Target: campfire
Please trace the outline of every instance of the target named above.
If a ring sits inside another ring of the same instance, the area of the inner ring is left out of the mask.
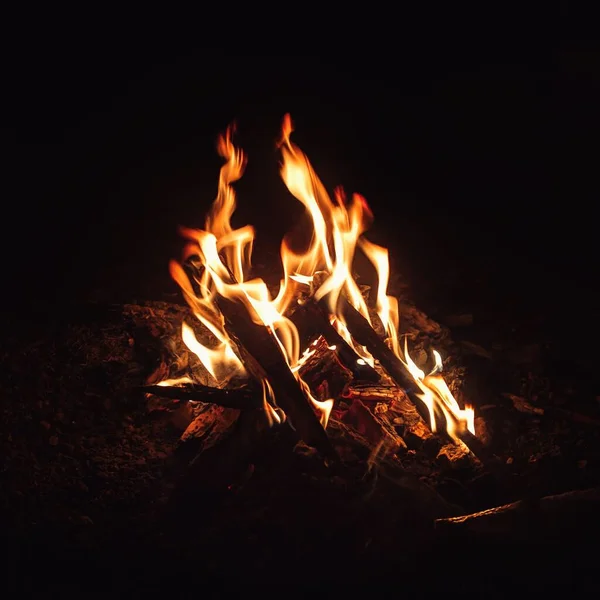
[[[204,229],[181,228],[186,243],[181,262],[171,261],[170,270],[200,327],[210,332],[212,344],[199,342],[192,323],[182,322],[181,337],[186,346],[199,360],[197,367],[184,376],[153,382],[152,393],[241,409],[248,408],[261,410],[269,426],[290,425],[302,442],[328,457],[336,456],[327,431],[332,416],[350,421],[361,406],[379,426],[380,434],[373,450],[373,459],[404,445],[389,423],[368,408],[374,398],[389,405],[401,400],[418,413],[421,436],[435,434],[467,453],[481,454],[483,447],[476,436],[473,406],[460,406],[443,377],[443,358],[434,348],[426,364],[420,365],[412,358],[407,338],[399,336],[399,301],[388,293],[390,270],[387,249],[370,242],[364,235],[373,222],[373,215],[364,197],[354,193],[349,200],[341,187],[334,190],[333,201],[305,155],[291,140],[292,118],[284,116],[279,147],[282,159],[280,174],[290,193],[305,206],[308,226],[302,233],[310,240],[300,251],[292,234],[282,239],[280,252],[282,276],[278,289],[272,290],[264,280],[252,276],[252,254],[255,231],[250,224],[235,230],[231,223],[237,201],[233,184],[242,177],[246,163],[245,153],[234,145],[232,125],[218,140],[218,152],[226,160],[220,172],[217,196],[205,221]],[[377,278],[375,299],[365,298],[354,275],[355,254],[361,252],[369,261]],[[313,339],[302,340],[299,330],[311,330]]]

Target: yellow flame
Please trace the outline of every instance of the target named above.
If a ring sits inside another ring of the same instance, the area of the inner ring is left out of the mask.
[[[371,323],[368,307],[353,276],[353,265],[356,252],[359,248],[371,262],[377,274],[376,310],[387,336],[387,343],[404,364],[420,390],[420,397],[428,408],[432,430],[437,430],[436,413],[444,415],[447,431],[455,440],[462,427],[474,433],[474,413],[472,407],[461,409],[441,375],[442,357],[434,350],[435,367],[426,375],[413,361],[406,346],[402,349],[399,342],[399,311],[397,299],[387,294],[389,278],[388,250],[369,242],[363,235],[374,218],[365,199],[355,193],[348,202],[342,188],[336,189],[332,200],[304,154],[290,139],[293,127],[290,115],[285,115],[279,145],[282,158],[280,174],[290,193],[304,205],[309,222],[310,243],[302,251],[294,250],[298,245],[288,236],[282,240],[280,251],[283,274],[277,294],[272,297],[264,281],[250,278],[252,251],[255,233],[251,225],[234,230],[230,221],[236,207],[236,196],[231,184],[243,176],[246,160],[244,153],[233,145],[231,126],[219,140],[218,149],[225,162],[221,168],[217,196],[206,219],[204,230],[181,228],[188,241],[183,254],[183,259],[195,259],[200,267],[192,276],[180,263],[172,262],[170,268],[194,314],[216,338],[216,343],[210,348],[200,343],[189,326],[182,326],[182,337],[188,348],[194,352],[218,385],[224,385],[234,374],[244,374],[244,369],[225,330],[223,318],[217,307],[219,296],[242,303],[247,310],[248,318],[270,329],[286,358],[289,367],[320,416],[321,422],[326,426],[334,400],[317,401],[312,395],[307,385],[300,377],[299,370],[314,350],[310,346],[301,356],[298,330],[286,315],[291,303],[299,300],[299,294],[309,294],[328,303],[332,324],[346,342],[352,346],[364,363],[374,366],[374,360],[368,350],[354,341],[338,308],[339,300],[342,295]],[[283,416],[268,382],[263,381],[264,401],[268,416],[274,423]]]
[[[230,127],[224,136],[219,137],[218,148],[226,163],[221,167],[217,196],[206,219],[204,231],[181,227],[181,233],[188,241],[183,254],[183,260],[196,257],[201,268],[191,276],[179,262],[171,261],[170,274],[180,286],[195,316],[216,338],[217,343],[210,348],[199,342],[190,326],[184,323],[182,327],[182,338],[187,347],[196,355],[218,386],[223,386],[235,375],[245,375],[245,370],[226,331],[223,318],[218,308],[218,297],[239,302],[245,306],[249,319],[270,329],[294,375],[319,414],[322,422],[325,426],[333,403],[321,402],[313,398],[298,373],[297,364],[300,358],[300,343],[297,328],[284,314],[289,302],[294,298],[297,286],[311,283],[299,275],[292,279],[294,273],[286,270],[277,295],[274,299],[262,279],[249,279],[250,275],[254,230],[250,225],[235,230],[230,223],[236,207],[236,194],[231,184],[242,176],[246,163],[244,152],[234,146],[231,137],[234,129]],[[269,406],[267,414],[273,423],[282,422],[286,417],[277,405],[273,391],[268,381],[262,381],[265,406]]]
[[[312,221],[313,234],[311,243],[307,251],[301,254],[293,254],[284,240],[281,254],[285,272],[292,272],[296,281],[311,282],[315,272],[324,271],[329,275],[313,294],[317,300],[327,297],[333,324],[345,341],[355,349],[363,361],[373,366],[374,361],[367,349],[355,343],[337,306],[340,295],[344,293],[352,305],[370,322],[368,309],[352,274],[352,269],[356,248],[360,248],[373,265],[378,279],[376,302],[377,313],[386,333],[389,346],[405,365],[421,391],[420,397],[428,409],[432,431],[437,430],[436,409],[444,415],[448,434],[458,442],[457,434],[463,427],[474,433],[474,411],[469,405],[462,410],[441,375],[442,363],[439,353],[434,350],[435,367],[427,376],[411,359],[406,346],[403,352],[399,342],[399,308],[397,299],[387,294],[389,278],[389,258],[387,250],[367,240],[363,235],[373,218],[366,201],[356,193],[348,204],[342,190],[338,188],[332,201],[313,169],[307,157],[289,140],[293,127],[290,118],[287,114],[283,121],[281,148],[283,159],[281,175],[289,190],[305,207]]]

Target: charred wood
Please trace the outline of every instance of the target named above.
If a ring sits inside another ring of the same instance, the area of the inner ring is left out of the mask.
[[[179,469],[181,473],[172,492],[167,508],[167,517],[177,518],[178,513],[183,510],[197,510],[204,506],[217,506],[226,494],[231,491],[252,467],[252,458],[256,449],[265,439],[268,426],[263,411],[242,411],[226,436],[221,435],[215,444],[201,444],[201,439],[182,445],[178,453]]]
[[[434,435],[421,419],[415,423],[407,427],[404,432],[404,438],[409,448],[416,450],[423,450],[428,456],[437,457],[442,445],[439,437]]]
[[[439,451],[436,458],[441,467],[450,470],[458,470],[472,467],[472,456],[468,448],[463,444],[448,443],[442,446]]]
[[[379,336],[371,326],[365,317],[358,312],[344,297],[340,296],[339,305],[346,321],[346,326],[356,341],[366,347],[392,379],[401,387],[405,389],[423,420],[427,423],[429,422],[429,413],[424,403],[417,400],[413,400],[414,384],[410,375],[402,362]],[[481,441],[468,431],[457,432],[458,437],[465,443],[476,456],[483,460],[488,460],[492,457]],[[444,427],[439,430],[445,431]]]
[[[356,310],[344,297],[340,297],[339,304],[348,329],[355,340],[360,344],[365,346],[382,367],[395,382],[407,392],[415,387],[413,381],[402,362],[384,342],[370,325],[367,319]],[[429,414],[427,408],[421,401],[414,405],[425,422],[429,422]]]
[[[376,384],[352,383],[344,389],[343,398],[346,400],[353,400],[358,399],[364,402],[371,403],[377,403],[382,402],[391,403],[399,401],[404,394],[402,390],[395,385],[393,386],[382,384]]]
[[[541,535],[556,534],[558,530],[576,530],[596,523],[598,511],[600,507],[600,488],[593,488],[586,490],[581,490],[543,497],[537,500],[523,500],[462,516],[435,520],[436,529],[441,532],[467,534],[503,539],[521,539],[530,538],[532,534]]]
[[[195,383],[190,383],[173,386],[161,385],[150,385],[139,387],[140,391],[144,393],[149,393],[159,397],[175,399],[186,401],[197,401],[214,404],[224,407],[240,409],[260,409],[263,404],[260,392],[249,387],[241,388],[217,388]]]
[[[330,398],[337,399],[352,379],[352,372],[342,364],[336,351],[331,349],[326,339],[320,336],[310,347],[312,354],[308,357],[299,370],[301,377],[309,386],[314,395],[320,400]]]
[[[333,456],[335,454],[332,446],[309,399],[303,391],[294,375],[289,368],[287,361],[277,341],[272,333],[266,326],[254,323],[249,317],[247,309],[239,303],[219,296],[218,306],[224,318],[226,331],[235,344],[241,360],[245,367],[257,381],[266,380],[270,383],[278,403],[285,412],[302,440],[316,448],[325,455]]]
[[[404,441],[387,419],[385,414],[377,413],[375,408],[372,409],[360,400],[355,400],[343,416],[342,420],[345,424],[350,425],[361,435],[377,450],[377,454],[386,455],[396,453],[401,450],[406,450],[407,447]]]
[[[376,370],[360,359],[360,357],[355,351],[344,339],[330,322],[328,313],[322,306],[311,299],[307,299],[303,304],[297,307],[292,316],[294,323],[301,328],[314,334],[322,335],[327,341],[330,346],[334,346],[341,363],[350,371],[356,381],[364,381],[375,382],[379,381],[380,377]]]

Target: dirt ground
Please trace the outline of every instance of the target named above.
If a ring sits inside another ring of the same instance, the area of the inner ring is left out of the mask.
[[[598,527],[587,510],[572,509],[564,527],[559,514],[555,526],[508,522],[499,533],[441,532],[432,526],[436,518],[465,514],[522,499],[533,502],[540,497],[600,485],[600,406],[585,373],[589,363],[584,351],[578,351],[579,371],[559,369],[561,341],[545,335],[539,317],[533,320],[480,319],[477,307],[439,316],[446,324],[438,334],[414,338],[423,349],[433,342],[451,359],[448,376],[463,396],[474,402],[479,427],[496,459],[494,468],[471,464],[454,469],[421,447],[371,469],[358,449],[342,466],[332,466],[301,447],[288,427],[271,430],[232,470],[223,470],[231,480],[208,477],[212,456],[218,466],[219,445],[204,460],[199,479],[181,447],[183,404],[172,400],[153,406],[137,388],[164,360],[165,348],[178,357],[175,340],[186,307],[171,301],[79,303],[43,318],[16,314],[4,327],[2,351],[1,489],[2,527],[13,590],[41,591],[55,598],[79,593],[87,597],[135,597],[162,590],[184,595],[188,590],[214,597],[256,588],[267,594],[301,595],[307,591],[353,588],[467,592],[501,597],[518,586],[590,588],[590,555],[582,551]],[[419,311],[407,315],[403,327],[419,329]],[[333,420],[329,435],[343,442],[345,434]]]

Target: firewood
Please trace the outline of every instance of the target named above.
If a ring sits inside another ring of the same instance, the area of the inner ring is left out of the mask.
[[[181,436],[180,441],[184,443],[194,440],[200,441],[202,445],[202,449],[206,450],[220,441],[232,428],[240,414],[238,409],[212,405],[209,404],[204,407],[189,424]]]
[[[343,416],[342,421],[347,424],[352,426],[356,431],[367,439],[372,447],[380,447],[385,450],[386,454],[396,453],[400,450],[405,450],[407,446],[402,438],[387,420],[384,415],[378,414],[369,408],[366,404],[359,400],[355,400],[347,412]]]
[[[600,505],[600,487],[575,491],[543,497],[537,500],[523,500],[462,516],[438,519],[434,522],[437,530],[447,533],[473,534],[501,538],[529,538],[532,532],[556,535],[558,529],[569,530],[595,523]]]
[[[168,503],[166,517],[178,518],[182,511],[188,510],[195,511],[199,510],[204,506],[218,506],[224,497],[247,471],[252,462],[253,454],[262,442],[267,439],[266,433],[269,429],[262,411],[240,411],[239,416],[228,435],[220,437],[217,443],[205,448],[200,440],[200,449],[196,438],[180,446],[178,454],[178,463],[185,463]]]
[[[471,453],[467,447],[463,444],[447,443],[440,448],[436,458],[442,468],[450,470],[458,470],[472,467]]]
[[[377,334],[366,319],[342,296],[340,296],[339,307],[346,321],[346,325],[352,336],[360,344],[365,346],[382,367],[395,382],[399,386],[408,392],[416,387],[414,382],[401,361]],[[415,402],[415,407],[425,422],[429,422],[429,413],[427,407],[421,402]],[[325,306],[324,299],[320,303]]]
[[[314,395],[320,400],[330,398],[337,399],[352,379],[352,372],[342,364],[335,350],[331,350],[326,338],[320,337],[309,346],[312,353],[299,370],[301,377],[309,386]]]
[[[259,381],[266,379],[271,385],[277,402],[284,411],[303,441],[315,447],[326,456],[335,456],[335,452],[319,419],[310,401],[302,390],[296,378],[289,368],[287,361],[274,335],[266,326],[254,323],[249,316],[246,308],[239,303],[219,296],[217,303],[224,318],[226,331],[236,346],[240,359],[249,373]]]
[[[261,393],[258,391],[249,387],[237,388],[216,388],[195,383],[184,384],[171,386],[151,385],[139,387],[139,390],[144,393],[149,393],[159,397],[190,401],[197,401],[214,404],[224,407],[240,409],[258,409],[262,407],[263,403]]]
[[[358,383],[352,383],[346,387],[343,394],[343,398],[349,400],[359,399],[364,402],[369,403],[376,403],[383,402],[392,403],[398,401],[403,394],[402,390],[397,387],[396,385],[392,386],[384,384],[371,384],[356,382]]]
[[[366,347],[387,373],[399,386],[403,387],[413,402],[423,420],[428,424],[430,416],[427,408],[422,402],[413,400],[413,394],[416,390],[412,378],[402,362],[376,333],[369,323],[344,297],[340,295],[339,306],[345,318],[348,329],[355,340]],[[492,456],[482,443],[472,434],[467,430],[456,433],[458,437],[465,443],[476,456],[483,460],[491,460]],[[445,431],[445,427],[439,427],[439,431]]]
[[[303,304],[295,309],[291,317],[295,324],[301,329],[321,335],[325,338],[330,346],[335,346],[340,362],[352,373],[354,380],[375,382],[379,381],[380,377],[376,370],[366,363],[344,339],[330,322],[328,311],[321,305],[310,299],[306,299]]]
[[[413,424],[405,428],[403,436],[409,448],[416,450],[423,450],[428,456],[435,457],[437,456],[442,445],[439,437],[434,435],[421,419]]]

